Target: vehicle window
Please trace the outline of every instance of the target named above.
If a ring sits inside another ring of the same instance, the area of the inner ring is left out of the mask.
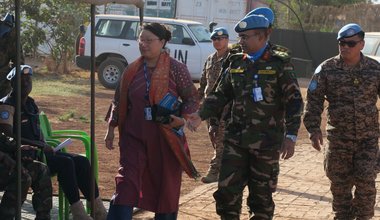
[[[108,37],[115,37],[122,38],[126,35],[123,36],[122,34],[124,34],[123,30],[127,25],[127,21],[115,20],[100,20],[98,23],[98,27],[96,33],[97,36]]]
[[[172,37],[169,43],[176,44],[183,44],[183,39],[187,38],[191,38],[189,34],[183,26],[179,25],[166,24],[166,26],[172,34]]]
[[[380,47],[379,49],[380,46],[378,46],[376,51],[375,56],[380,56]]]
[[[136,40],[137,38],[138,30],[139,26],[139,22],[133,21],[135,22],[130,22],[129,28],[125,28],[126,34],[125,33],[126,39],[132,40]]]
[[[210,33],[208,29],[202,25],[194,24],[190,25],[188,25],[190,29],[195,36],[198,41],[201,42],[211,42],[210,35]]]
[[[365,40],[365,45],[362,51],[364,53],[362,54],[369,55],[373,55],[373,53],[374,53],[378,43],[379,39],[371,37],[366,37]]]

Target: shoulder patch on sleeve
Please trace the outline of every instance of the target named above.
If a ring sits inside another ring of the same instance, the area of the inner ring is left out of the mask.
[[[9,112],[5,110],[5,111],[0,112],[0,117],[2,120],[6,120],[10,118],[9,117],[10,113]]]
[[[13,126],[14,108],[13,106],[7,105],[0,105],[0,124],[7,124]]]
[[[308,88],[308,90],[312,92],[317,89],[318,83],[316,80],[312,80],[309,85]]]

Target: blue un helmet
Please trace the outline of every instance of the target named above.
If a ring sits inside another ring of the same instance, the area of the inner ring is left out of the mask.
[[[12,29],[14,26],[14,16],[11,14],[7,13],[3,19],[1,19],[0,24],[0,38],[2,38],[8,34]]]
[[[33,71],[31,66],[27,65],[20,65],[21,70],[21,74],[26,75],[33,75]],[[8,79],[6,80],[13,81],[13,79],[17,79],[15,78],[16,72],[16,67],[14,67],[8,74],[6,78]]]
[[[364,31],[362,29],[358,24],[354,23],[351,23],[344,26],[340,29],[338,33],[337,40],[341,40],[340,39],[352,37],[352,36],[360,34],[363,35],[362,37],[364,37]]]

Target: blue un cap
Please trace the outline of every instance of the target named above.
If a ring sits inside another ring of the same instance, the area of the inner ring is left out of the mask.
[[[266,18],[262,15],[254,15],[256,14],[245,17],[241,20],[235,25],[235,30],[237,33],[242,32],[253,29],[265,29],[269,27],[269,22],[267,18]]]
[[[33,75],[33,71],[31,66],[27,65],[20,65],[21,70],[21,74],[26,75]],[[7,78],[7,80],[11,81],[14,77],[16,74],[16,67],[14,67],[8,74],[6,78]]]
[[[274,14],[272,10],[268,7],[260,7],[256,8],[249,12],[246,16],[246,17],[252,15],[262,15],[266,18],[267,18],[271,26],[272,24],[273,26],[274,20]]]
[[[215,28],[211,34],[210,35],[210,39],[211,39],[218,36],[223,36],[223,35],[228,37],[229,35],[227,29],[224,27],[218,27],[220,28]]]
[[[337,40],[339,40],[343,38],[348,38],[360,33],[361,32],[363,32],[364,33],[362,29],[359,25],[354,23],[351,23],[344,26],[340,29],[338,33]]]

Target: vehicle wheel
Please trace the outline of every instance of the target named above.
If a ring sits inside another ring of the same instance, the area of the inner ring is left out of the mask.
[[[113,89],[117,86],[123,72],[126,66],[126,64],[121,61],[117,59],[108,58],[101,63],[98,69],[98,78],[100,82],[104,87]]]

